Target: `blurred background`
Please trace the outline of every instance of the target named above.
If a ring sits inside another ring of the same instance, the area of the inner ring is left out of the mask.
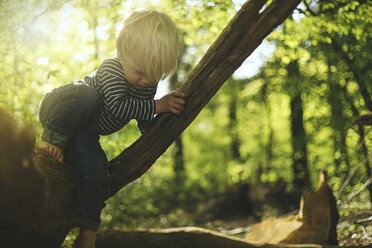
[[[291,16],[270,35],[225,84],[189,127],[145,175],[127,186],[109,200],[102,216],[102,228],[167,227],[197,225],[215,228],[217,220],[244,220],[258,221],[268,216],[279,215],[298,209],[300,195],[317,187],[319,169],[327,167],[330,177],[329,185],[336,196],[339,209],[346,215],[371,208],[372,194],[371,173],[372,127],[351,125],[354,118],[372,111],[371,21],[372,13],[371,1],[335,0],[307,0],[300,4]],[[0,107],[15,115],[21,121],[33,124],[40,135],[41,127],[38,121],[38,107],[45,93],[58,86],[75,82],[94,71],[104,58],[115,57],[115,32],[120,23],[132,10],[140,8],[158,9],[167,13],[177,23],[182,39],[178,70],[172,77],[160,83],[157,98],[179,86],[244,2],[240,0],[159,0],[155,1],[111,0],[1,0],[0,5]],[[109,159],[114,158],[140,136],[134,121],[119,132],[100,139]]]

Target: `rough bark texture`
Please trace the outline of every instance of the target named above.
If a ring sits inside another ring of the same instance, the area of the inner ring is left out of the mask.
[[[29,128],[17,127],[8,115],[0,113],[1,125],[0,139],[2,144],[0,151],[0,225],[0,242],[3,247],[51,248],[60,246],[71,227],[69,220],[69,214],[73,201],[73,177],[67,165],[61,166],[46,154],[40,151],[32,152],[34,140],[34,136],[28,132]],[[109,186],[111,190],[110,197],[126,185],[139,177],[149,169],[157,159],[189,125],[227,79],[255,49],[273,29],[282,23],[301,1],[297,0],[275,0],[263,10],[266,0],[252,0],[247,2],[231,21],[197,66],[193,70],[179,89],[186,94],[187,104],[183,113],[178,116],[167,114],[159,116],[154,123],[136,142],[110,163],[110,172],[112,179]]]

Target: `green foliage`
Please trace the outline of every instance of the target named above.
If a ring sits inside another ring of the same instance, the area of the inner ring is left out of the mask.
[[[190,213],[196,213],[199,206],[210,198],[223,194],[226,185],[241,182],[274,182],[281,177],[290,183],[293,179],[289,97],[295,92],[302,92],[309,169],[314,188],[316,184],[319,169],[327,165],[331,177],[330,186],[335,191],[339,190],[351,170],[362,164],[339,197],[340,204],[346,201],[348,194],[360,188],[367,179],[366,160],[360,138],[359,129],[351,123],[357,112],[361,115],[367,111],[365,100],[361,94],[360,81],[371,79],[371,6],[370,1],[328,0],[324,1],[308,1],[311,11],[302,6],[302,14],[297,12],[298,18],[289,19],[271,34],[268,40],[276,44],[275,52],[262,68],[259,74],[251,78],[237,79],[231,78],[199,115],[182,136],[183,140],[186,177],[185,184],[176,198],[174,190],[174,146],[170,148],[144,176],[129,185],[108,201],[103,217],[103,225],[107,227],[173,225],[193,225]],[[176,22],[184,39],[186,51],[180,62],[179,81],[183,80],[219,34],[239,6],[238,1],[181,0],[171,1],[131,1],[105,0],[45,1],[37,0],[19,1],[0,1],[0,54],[3,60],[0,69],[1,106],[22,120],[34,124],[39,134],[42,130],[38,120],[38,106],[45,93],[58,86],[77,81],[93,71],[105,57],[115,56],[115,29],[126,14],[135,8],[155,7],[168,13]],[[119,132],[101,139],[101,143],[111,160],[138,138],[140,134],[134,121]],[[365,140],[371,165],[372,135],[370,127],[365,127]],[[291,76],[287,66],[297,60],[299,67],[299,76]],[[239,157],[234,157],[232,142],[238,144]],[[369,206],[368,194],[364,193],[360,200]],[[366,92],[371,96],[372,86],[369,82]],[[232,109],[237,112],[233,121]],[[340,145],[344,141],[346,150]]]

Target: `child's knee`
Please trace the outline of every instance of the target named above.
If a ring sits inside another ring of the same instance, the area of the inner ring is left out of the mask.
[[[97,105],[99,101],[99,94],[96,89],[90,86],[82,84],[78,86],[79,96],[81,102],[88,108],[95,108]]]

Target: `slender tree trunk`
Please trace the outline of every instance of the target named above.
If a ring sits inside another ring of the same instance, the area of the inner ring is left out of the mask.
[[[237,104],[239,101],[239,96],[236,83],[240,83],[235,80],[231,78],[229,82],[229,131],[231,139],[230,144],[231,153],[232,159],[241,162],[242,160],[240,149],[241,142],[240,141],[238,129],[238,122],[237,113],[238,109]]]
[[[345,121],[343,111],[343,107],[341,95],[341,89],[335,80],[334,81],[331,73],[328,79],[328,83],[330,91],[328,99],[331,109],[331,125],[333,129],[334,151],[334,161],[338,172],[345,180],[350,170],[350,166],[349,159],[347,151],[346,139],[346,135],[347,129],[345,125]],[[342,166],[342,162],[344,162],[346,166]]]
[[[272,0],[267,8],[262,9],[267,0],[251,0],[243,5],[242,9],[238,12],[187,78],[180,89],[186,96],[187,105],[181,115],[163,114],[155,118],[152,126],[147,129],[139,139],[116,158],[109,163],[109,169],[112,179],[109,185],[109,198],[126,185],[144,174],[196,117],[203,108],[216,93],[222,85],[243,62],[259,45],[270,32],[286,19],[301,1],[297,0]],[[69,217],[73,203],[73,176],[67,165],[61,166],[47,154],[41,151],[36,151],[32,156],[33,138],[28,138],[27,144],[22,139],[25,134],[15,124],[10,122],[9,116],[0,114],[1,127],[0,132],[0,167],[0,228],[0,242],[4,247],[50,248],[59,247],[72,226]]]
[[[182,192],[183,191],[186,179],[185,163],[184,154],[182,135],[178,136],[174,143],[173,165],[174,177],[174,187],[173,189],[175,197],[174,198],[177,206],[181,206],[184,199]],[[175,90],[179,87],[180,83],[178,80],[180,70],[179,66],[176,71],[172,76],[169,81],[169,85],[171,90]],[[181,46],[178,59],[178,63],[180,66],[183,57],[186,52],[186,45],[183,41],[183,38],[181,38]]]
[[[363,159],[362,162],[364,165],[366,172],[366,174],[367,178],[371,178],[372,174],[371,171],[368,148],[367,149],[366,143],[365,132],[364,127],[360,125],[358,128],[359,139],[359,143],[361,146],[361,151],[363,155]],[[354,118],[360,116],[360,113],[356,107],[352,99],[349,95],[347,91],[347,85],[346,85],[341,88],[344,95],[346,101],[350,106],[352,110]],[[371,184],[367,187],[369,192],[370,202],[372,202],[372,184]]]
[[[264,79],[264,83],[261,90],[261,94],[263,102],[265,109],[265,114],[266,118],[267,126],[269,132],[265,146],[265,156],[264,161],[261,167],[259,175],[259,179],[260,179],[262,174],[266,171],[270,169],[273,155],[273,149],[272,151],[274,140],[274,131],[272,126],[271,109],[270,104],[269,95],[267,91],[269,83],[267,79],[265,77],[264,73],[262,73],[262,78]]]
[[[369,157],[368,153],[368,149],[366,145],[365,138],[365,133],[363,125],[358,127],[359,139],[359,143],[360,143],[362,147],[362,151],[364,158],[364,159],[363,163],[366,171],[366,174],[367,178],[371,178],[372,176],[371,170]],[[372,204],[372,184],[368,184],[367,188],[369,192],[370,201]]]
[[[180,137],[177,137],[174,143],[173,164],[174,180],[173,178],[174,184],[174,189],[173,187],[174,195],[174,200],[176,201],[176,205],[180,205],[183,199],[182,195],[182,191],[184,187],[186,178],[185,163],[183,148],[182,136],[178,136]],[[172,90],[177,88],[178,80],[177,81],[178,75],[178,69],[174,75],[173,75],[169,81],[169,85]],[[183,54],[181,52],[180,56],[181,58]]]
[[[291,87],[290,98],[291,120],[292,149],[292,158],[293,181],[294,186],[299,190],[304,190],[310,186],[310,178],[308,169],[307,156],[307,148],[306,135],[303,123],[303,104],[301,96],[301,90],[295,86]],[[297,60],[291,62],[288,66],[288,80],[296,80],[300,77],[299,72],[298,64]]]
[[[293,183],[297,189],[302,190],[310,186],[310,182],[307,164],[307,159],[306,136],[305,131],[303,125],[303,119],[302,100],[300,94],[295,94],[297,95],[291,97],[290,101],[291,111],[291,123],[292,143],[292,147],[293,151],[292,156],[292,168],[294,176]]]

